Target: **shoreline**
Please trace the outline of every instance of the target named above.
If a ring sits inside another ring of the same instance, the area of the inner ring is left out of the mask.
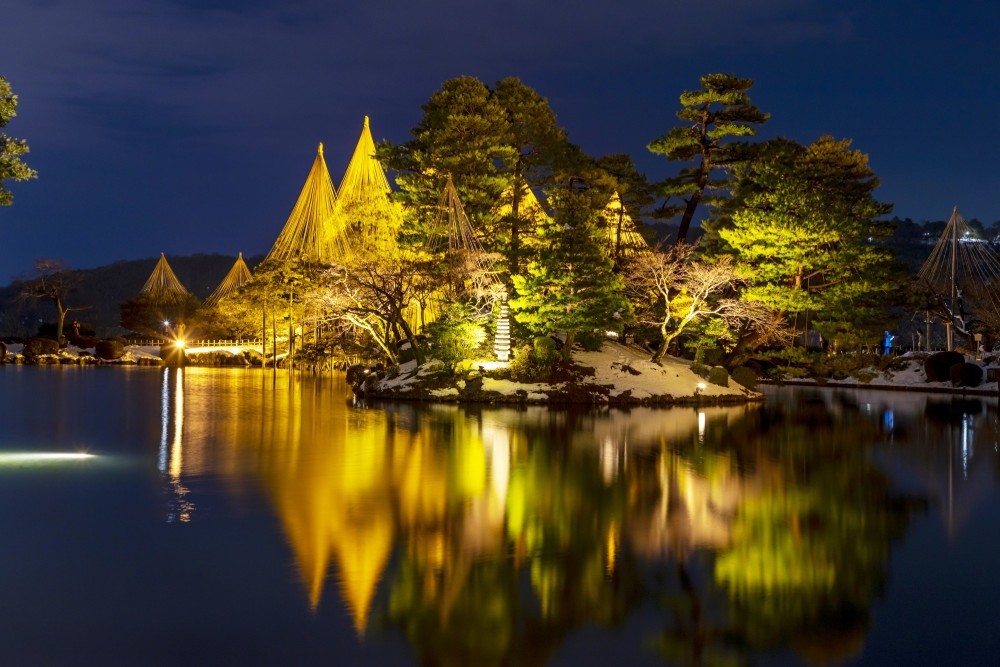
[[[991,396],[1000,398],[1000,389],[995,382],[983,383],[995,386],[992,388],[966,387],[956,387],[929,383],[921,385],[913,384],[867,383],[841,381],[837,380],[823,381],[796,379],[783,380],[761,379],[758,384],[770,386],[786,386],[809,387],[827,389],[882,390],[902,392],[925,393],[936,393],[956,395]]]

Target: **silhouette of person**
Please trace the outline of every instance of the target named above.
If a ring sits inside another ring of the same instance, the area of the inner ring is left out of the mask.
[[[883,349],[883,355],[889,355],[892,349],[892,343],[895,337],[889,330],[884,330]]]

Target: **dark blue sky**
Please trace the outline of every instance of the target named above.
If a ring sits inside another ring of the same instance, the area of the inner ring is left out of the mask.
[[[0,211],[0,282],[28,273],[36,257],[57,257],[80,269],[124,259],[202,252],[261,254],[271,246],[288,214],[322,140],[335,184],[339,181],[367,113],[376,139],[404,142],[421,115],[420,107],[446,78],[471,74],[489,83],[514,75],[546,96],[571,138],[592,155],[626,151],[654,180],[672,174],[676,167],[644,147],[675,124],[680,92],[698,87],[699,75],[722,70],[755,79],[753,102],[773,115],[762,135],[785,135],[807,144],[823,134],[854,139],[882,179],[879,198],[896,204],[895,214],[920,220],[946,217],[956,203],[967,219],[999,220],[998,179],[1000,88],[1000,3],[985,0],[961,2],[773,0],[643,0],[607,2],[431,0],[334,3],[322,0],[5,0],[0,70],[20,97],[18,115],[4,131],[28,141],[39,180],[12,186],[16,202]]]

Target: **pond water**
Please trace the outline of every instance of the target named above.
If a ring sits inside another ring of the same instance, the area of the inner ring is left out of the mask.
[[[0,374],[0,663],[14,665],[603,665],[996,664],[1000,650],[1000,565],[998,421],[996,399],[824,389],[767,389],[767,403],[745,407],[582,411],[401,404],[356,405],[341,376],[313,377],[239,369],[33,368],[5,366]]]

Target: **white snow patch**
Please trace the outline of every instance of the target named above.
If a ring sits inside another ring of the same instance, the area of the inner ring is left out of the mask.
[[[629,390],[634,398],[669,395],[676,397],[698,395],[710,396],[733,395],[745,396],[746,390],[730,380],[730,387],[723,387],[709,383],[690,369],[690,362],[672,357],[664,357],[659,364],[649,361],[649,354],[619,343],[606,342],[600,351],[574,353],[574,359],[580,365],[594,368],[596,374],[590,381],[596,384],[613,385],[612,396],[617,396]],[[639,372],[634,374],[627,369]]]
[[[540,399],[544,399],[548,396],[541,392],[545,389],[550,388],[555,388],[542,383],[522,383],[514,382],[509,380],[484,377],[483,379],[482,390],[494,392],[507,396],[512,396],[516,395],[518,391],[527,391],[529,395],[533,394]]]
[[[418,368],[416,360],[411,360],[402,364],[398,368],[398,374],[394,377],[381,380],[378,384],[379,389],[383,390],[388,389],[400,389],[414,385],[419,377]]]

